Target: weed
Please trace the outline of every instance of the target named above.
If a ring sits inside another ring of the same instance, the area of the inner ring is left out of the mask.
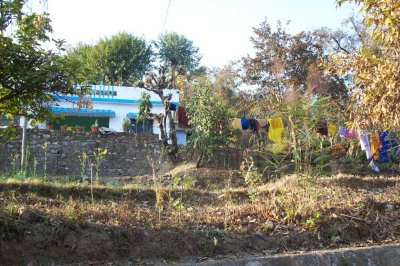
[[[90,187],[91,195],[92,207],[94,206],[94,202],[93,189],[93,171],[94,165],[92,162],[90,165]]]
[[[96,172],[95,176],[97,185],[99,182],[99,170],[101,162],[103,161],[105,156],[107,153],[107,149],[97,148],[96,152],[94,152],[95,166]]]
[[[19,171],[17,172],[11,177],[16,180],[22,180],[20,181],[24,180],[29,179],[28,176],[27,172],[23,171]]]
[[[290,153],[284,154],[283,154],[276,152],[271,152],[271,153],[264,155],[263,158],[266,165],[263,171],[263,173],[267,173],[269,175],[267,176],[273,175],[275,180],[275,181],[279,179],[284,171],[291,166],[292,166],[292,163],[288,163],[288,158],[291,154]]]
[[[12,175],[16,174],[19,170],[18,165],[19,165],[18,161],[19,163],[19,154],[15,154],[12,158],[11,162],[12,170]]]
[[[33,178],[36,178],[37,176],[37,168],[38,162],[35,156],[34,155],[33,164]]]
[[[47,160],[48,148],[48,144],[50,143],[46,142],[45,142],[42,147],[44,152],[44,165],[43,163],[44,170],[43,168],[44,172],[44,180],[47,180]]]
[[[106,183],[106,185],[110,187],[122,187],[123,185],[124,184],[120,182],[115,180],[113,180]]]
[[[259,173],[257,167],[256,167],[253,159],[251,156],[247,156],[244,163],[245,165],[244,169],[248,169],[244,172],[244,177],[246,186],[248,187],[248,191],[249,197],[252,202],[256,201],[259,195],[259,191],[258,187],[262,184],[262,174]]]
[[[183,193],[183,190],[189,188],[193,186],[196,180],[193,176],[189,176],[185,174],[183,177],[177,176],[176,175],[173,179],[173,185],[172,189],[177,188],[179,189],[178,196],[174,198],[170,194],[170,204],[174,209],[178,211],[178,219],[180,223],[181,221],[181,212],[187,207],[184,201],[185,201],[186,197]]]
[[[85,152],[83,152],[81,156],[78,156],[79,162],[80,160],[81,168],[80,174],[81,176],[81,181],[87,180],[86,179],[86,169],[88,162],[88,158],[89,160],[87,153]]]
[[[0,209],[0,233],[1,237],[6,238],[11,238],[17,235],[22,232],[22,227],[20,223],[18,218],[18,214],[17,210],[18,208],[15,204],[11,203],[8,204],[8,205],[3,208]]]

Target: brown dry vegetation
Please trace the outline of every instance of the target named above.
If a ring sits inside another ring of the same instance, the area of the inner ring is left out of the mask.
[[[398,241],[400,232],[400,177],[362,177],[338,176],[315,179],[308,179],[292,175],[258,188],[256,197],[249,198],[247,189],[242,187],[241,177],[228,171],[211,169],[200,169],[190,173],[196,175],[197,184],[187,189],[179,189],[170,185],[156,188],[133,185],[131,178],[120,178],[119,182],[125,181],[125,185],[115,186],[95,186],[93,192],[94,202],[91,201],[90,185],[54,182],[5,180],[0,182],[0,233],[0,265],[7,265],[33,262],[48,263],[53,261],[65,263],[124,260],[138,263],[144,258],[173,260],[222,256],[245,253],[273,253],[381,243]],[[220,185],[205,186],[214,176]]]

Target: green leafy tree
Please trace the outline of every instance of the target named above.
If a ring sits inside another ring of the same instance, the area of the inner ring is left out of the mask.
[[[160,61],[164,65],[173,69],[173,75],[179,75],[186,74],[194,72],[199,66],[199,63],[201,58],[199,54],[199,49],[193,45],[193,41],[189,40],[185,36],[174,33],[167,33],[160,36],[155,44],[155,45],[158,50],[157,56]]]
[[[144,39],[136,37],[134,35],[122,32],[108,38],[102,38],[95,45],[80,44],[69,52],[70,59],[80,65],[78,69],[83,82],[93,83],[114,84],[120,84],[125,86],[133,83],[140,79],[150,67],[153,54],[151,47]]]
[[[220,98],[214,92],[213,86],[210,82],[206,82],[203,84],[197,84],[194,89],[194,95],[188,100],[187,105],[188,114],[193,130],[188,142],[189,147],[195,150],[198,150],[200,154],[196,164],[198,168],[204,159],[210,159],[215,152],[216,148],[220,146],[227,146],[231,143],[233,134],[231,126],[231,122],[233,118],[233,113],[229,106]]]
[[[40,120],[46,118],[51,114],[48,108],[49,103],[55,100],[57,96],[62,96],[66,94],[74,92],[71,82],[74,80],[71,61],[65,59],[61,54],[63,50],[63,41],[53,41],[57,48],[55,51],[44,48],[43,44],[50,42],[49,34],[52,30],[49,17],[47,13],[38,14],[36,13],[28,13],[24,11],[25,1],[11,0],[0,0],[0,112],[9,116],[13,115],[24,116]]]

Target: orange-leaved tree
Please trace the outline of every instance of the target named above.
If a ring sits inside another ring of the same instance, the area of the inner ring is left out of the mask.
[[[360,12],[363,16],[363,20],[375,44],[372,46],[362,46],[356,53],[352,54],[340,53],[332,56],[332,67],[339,73],[350,73],[352,77],[352,83],[350,89],[352,100],[349,106],[350,116],[353,122],[360,127],[379,127],[383,129],[392,129],[400,126],[400,1],[396,0],[338,0],[337,2],[340,6],[345,2],[355,3],[361,6]]]

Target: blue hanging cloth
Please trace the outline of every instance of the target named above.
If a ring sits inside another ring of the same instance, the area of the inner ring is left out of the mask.
[[[173,103],[170,103],[169,106],[169,110],[174,111],[176,111],[177,105]]]
[[[248,130],[250,126],[249,123],[248,119],[247,119],[244,117],[242,117],[241,120],[241,124],[242,130]]]
[[[389,161],[388,149],[390,145],[390,141],[388,140],[386,140],[386,138],[388,134],[387,132],[380,132],[380,137],[381,147],[379,153],[379,161],[384,163]]]

